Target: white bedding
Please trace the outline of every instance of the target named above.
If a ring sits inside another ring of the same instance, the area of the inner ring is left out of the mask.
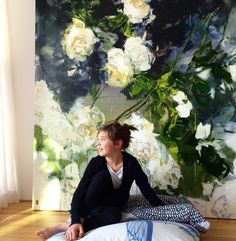
[[[208,229],[210,224],[192,204],[189,200],[182,196],[173,196],[159,195],[159,197],[166,205],[164,206],[152,207],[142,195],[132,195],[122,213],[122,220],[123,222],[98,228],[86,233],[86,234],[80,241],[200,241],[200,232],[206,232]],[[64,241],[64,233],[60,233],[48,239],[47,241]]]
[[[104,226],[93,230],[86,233],[84,237],[79,241],[200,241],[199,233],[196,229],[189,225],[171,222],[158,221],[144,220],[133,220],[116,224]],[[64,233],[60,233],[48,239],[47,241],[64,241]]]

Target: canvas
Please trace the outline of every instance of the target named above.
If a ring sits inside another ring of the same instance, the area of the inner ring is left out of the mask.
[[[97,155],[96,148],[97,131],[104,124],[110,121],[133,124],[140,130],[132,133],[132,143],[127,151],[137,157],[157,194],[184,195],[207,217],[236,218],[236,192],[234,187],[236,183],[236,58],[236,38],[234,28],[236,9],[232,1],[198,1],[178,0],[172,1],[136,0],[36,0],[36,46],[35,115],[33,208],[45,210],[68,210],[73,192],[78,184],[91,157]]]

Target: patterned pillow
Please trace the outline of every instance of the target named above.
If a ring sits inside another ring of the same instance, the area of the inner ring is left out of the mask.
[[[157,195],[166,206],[162,206],[152,207],[145,198],[141,195],[132,195],[123,211],[124,212],[132,215],[139,219],[151,220],[162,221],[168,221],[188,224],[192,226],[200,232],[206,232],[210,225],[209,223],[194,206],[188,199],[183,196],[177,196]]]

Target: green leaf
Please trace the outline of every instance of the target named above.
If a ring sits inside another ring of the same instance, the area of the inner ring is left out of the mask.
[[[58,162],[59,167],[62,169],[63,169],[68,165],[72,162],[71,161],[64,159],[59,159]]]
[[[56,162],[50,161],[48,163],[48,167],[46,167],[54,170],[49,174],[49,178],[55,178],[55,177],[59,179],[60,181],[62,178],[62,173],[60,168]]]
[[[210,100],[209,99],[210,93],[210,89],[208,81],[202,79],[197,76],[194,76],[193,79],[193,83],[191,89],[192,93],[196,100],[199,105],[203,105],[205,109],[206,107],[206,105],[208,105]]]
[[[195,94],[196,92],[199,96],[200,94],[203,95],[208,95],[208,94],[210,90],[209,84],[207,80],[204,80],[199,77],[200,76],[194,75],[193,78],[193,83],[192,87],[194,91]]]
[[[158,123],[157,132],[163,134],[163,132],[165,128],[169,121],[169,115],[167,111],[166,111],[159,120]]]
[[[161,78],[157,80],[158,86],[158,88],[162,89],[166,89],[168,86],[169,85],[168,81],[171,75],[171,72],[169,72],[165,73],[165,74],[161,76]]]
[[[99,39],[100,44],[99,46],[99,50],[105,52],[106,52],[112,48],[116,42],[117,42],[118,38],[117,34],[106,31],[101,30],[103,29],[97,28],[93,28],[94,31],[96,35]]]
[[[183,139],[183,135],[184,136],[186,131],[186,127],[183,124],[177,123],[174,125],[171,126],[173,127],[169,130],[169,134],[176,139],[180,140]]]
[[[174,145],[176,146],[173,145],[168,148],[168,149],[170,153],[175,160],[178,160],[178,156],[179,150],[178,146]]]
[[[227,69],[219,64],[214,63],[213,65],[212,63],[212,73],[214,77],[214,78],[224,80],[228,83],[229,83],[229,84],[233,82],[231,76],[231,75],[227,70]]]
[[[56,154],[52,147],[51,146],[51,140],[46,136],[44,136],[43,141],[43,146],[42,151],[46,153],[48,158],[46,158],[50,161],[56,161]]]
[[[133,86],[130,91],[130,95],[133,97],[134,97],[141,93],[142,90],[143,92],[143,88],[140,86],[138,85],[140,84],[137,84],[133,85]]]
[[[181,159],[184,161],[184,165],[192,165],[198,161],[199,157],[199,155],[196,149],[195,150],[195,145],[193,144],[187,143],[187,142],[185,143],[178,143],[179,146]]]
[[[94,6],[99,6],[100,4],[100,0],[91,0],[89,1],[92,8],[96,7]]]
[[[99,90],[99,89],[96,84],[93,84],[90,91],[93,101],[95,99]]]
[[[149,76],[148,74],[143,74],[139,73],[139,74],[135,76],[134,83],[131,87],[129,91],[129,92],[132,97],[137,97],[135,96],[139,95],[144,92],[148,92],[149,90],[153,88],[153,84],[152,80]]]
[[[164,135],[159,135],[157,139],[161,141],[167,148],[172,156],[175,160],[178,160],[179,149],[176,143],[177,142],[175,142],[172,140],[163,136]]]
[[[202,183],[205,179],[205,170],[201,167],[195,163],[190,164],[192,165],[185,165],[187,164],[181,165],[181,172],[183,176],[184,177],[180,180],[178,189],[181,194],[184,195],[197,198],[202,195],[203,187],[202,188]]]
[[[121,12],[120,12],[116,15],[110,16],[106,16],[103,18],[107,21],[104,22],[104,25],[102,25],[102,22],[98,25],[104,28],[104,30],[115,31],[120,30],[124,30],[122,31],[129,29],[129,27],[123,27],[126,26],[128,23],[128,17]]]
[[[42,151],[43,145],[43,139],[42,130],[40,126],[36,125],[34,127],[34,150],[37,151]]]
[[[217,55],[217,52],[212,48],[212,44],[213,43],[209,42],[206,44],[201,46],[195,53],[191,64],[193,64],[194,63],[196,67],[211,67],[215,56]]]
[[[219,155],[212,146],[208,146],[210,147],[202,147],[201,151],[201,155],[199,159],[200,162],[203,167],[207,172],[216,177],[220,178],[224,178],[228,175],[231,170],[231,168],[224,158],[221,158]]]
[[[88,162],[88,154],[86,153],[76,153],[73,155],[73,159],[76,164],[77,162],[77,164],[79,168],[81,164],[85,162]]]
[[[168,133],[171,133],[173,128],[174,130],[176,127],[177,121],[179,116],[177,115],[179,114],[176,114],[173,116],[172,117],[170,124],[168,128]]]
[[[47,156],[49,161],[55,161],[56,159],[56,154],[51,146],[50,141],[51,141],[49,137],[45,135],[42,134],[42,128],[40,126],[36,125],[35,126],[34,130],[35,142],[35,151],[43,151]]]
[[[132,24],[128,21],[128,23],[122,27],[122,31],[124,35],[128,37],[132,36],[132,31],[133,33],[132,29],[133,30]]]
[[[166,81],[168,81],[172,73],[170,72],[169,72],[165,73],[165,74],[161,76],[161,80]]]

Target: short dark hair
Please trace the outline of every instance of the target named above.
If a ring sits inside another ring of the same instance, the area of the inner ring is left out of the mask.
[[[113,122],[105,125],[99,129],[99,133],[101,131],[107,131],[108,133],[109,138],[114,142],[118,140],[122,140],[123,142],[122,149],[126,149],[129,145],[130,141],[132,137],[131,134],[131,130],[138,130],[137,128],[132,125],[125,124],[121,124],[117,122]]]

